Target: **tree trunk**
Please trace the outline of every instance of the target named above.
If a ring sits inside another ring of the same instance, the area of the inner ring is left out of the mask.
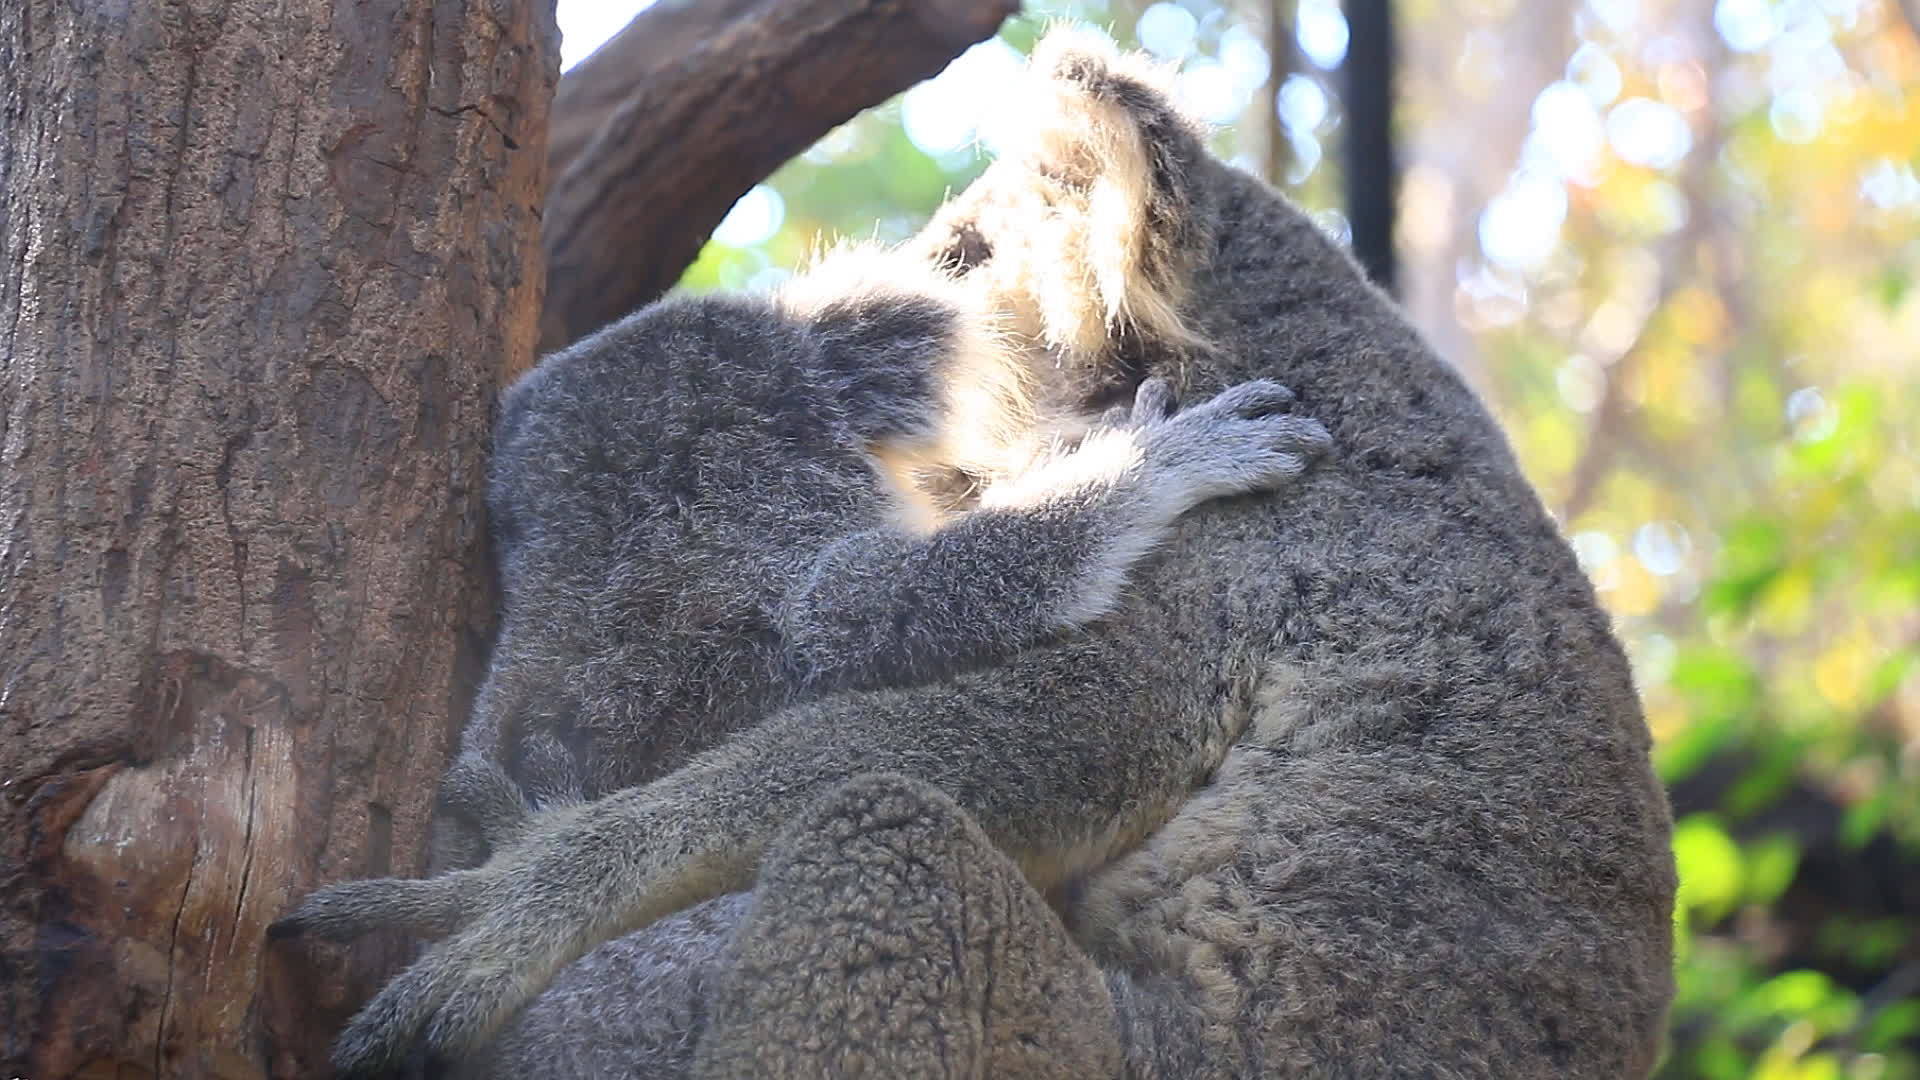
[[[699,3],[657,3],[565,76],[558,91],[549,157],[553,185],[545,215],[549,275],[541,351],[559,348],[657,298],[671,288],[736,200],[790,158],[852,116],[935,74],[967,47],[990,36],[1019,6],[1018,0],[703,0]]]
[[[540,299],[537,215],[544,195],[546,119],[557,69],[551,0],[8,0],[0,11],[0,897],[0,1076],[299,1076],[321,1071],[326,1036],[394,960],[393,943],[349,955],[263,949],[263,929],[295,895],[323,880],[418,870],[437,776],[475,680],[492,607],[480,497],[492,388],[532,356]]]

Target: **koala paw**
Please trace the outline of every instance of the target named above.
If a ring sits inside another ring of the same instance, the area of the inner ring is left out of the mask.
[[[624,920],[665,913],[641,898],[660,895],[648,886],[663,878],[646,872],[645,844],[626,845],[609,831],[571,818],[547,825],[482,866],[426,879],[379,879],[348,882],[317,890],[268,931],[276,939],[305,934],[346,941],[376,929],[399,928],[427,935],[447,935],[386,986],[351,1021],[334,1046],[333,1065],[344,1076],[383,1075],[399,1067],[418,1046],[435,1062],[469,1057],[570,961],[625,928]]]
[[[1132,406],[1116,405],[1106,411],[1096,426],[1109,429],[1146,428],[1165,421],[1171,416],[1176,403],[1174,394],[1168,382],[1161,377],[1148,377],[1137,388]]]
[[[1132,416],[1133,423],[1146,429],[1149,460],[1171,483],[1179,486],[1188,505],[1223,496],[1275,490],[1299,476],[1332,446],[1330,436],[1319,422],[1287,412],[1296,398],[1288,388],[1268,380],[1254,380],[1228,388],[1209,400],[1176,413],[1171,413],[1171,394],[1160,380],[1147,380],[1139,390]]]

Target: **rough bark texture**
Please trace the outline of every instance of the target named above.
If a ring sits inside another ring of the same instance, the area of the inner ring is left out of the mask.
[[[322,880],[419,869],[431,795],[475,672],[492,601],[483,548],[481,476],[491,394],[504,368],[528,362],[537,328],[544,133],[557,64],[551,0],[12,0],[0,4],[0,1076],[296,1076],[321,1072],[326,1034],[396,956],[264,949],[261,934],[291,897]]]
[[[661,0],[561,80],[548,156],[553,183],[546,209],[548,299],[541,327],[541,351],[559,348],[661,295],[672,286],[737,198],[839,123],[936,73],[965,48],[988,37],[1019,7],[1018,0]]]

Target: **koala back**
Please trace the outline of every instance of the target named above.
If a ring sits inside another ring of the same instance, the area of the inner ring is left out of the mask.
[[[1671,822],[1628,664],[1590,585],[1483,404],[1324,231],[1265,184],[1214,159],[1141,62],[1059,34],[1037,52],[1036,134],[941,211],[920,244],[929,255],[992,282],[1035,337],[1082,371],[1089,394],[1111,380],[1161,375],[1192,399],[1254,377],[1281,381],[1333,435],[1334,456],[1294,497],[1218,504],[1192,515],[1103,635],[1152,641],[1166,656],[1163,678],[1206,682],[1244,661],[1258,670],[1255,707],[1216,771],[1165,827],[1072,890],[1061,904],[1076,935],[1111,973],[1130,1040],[1130,1076],[1475,1074],[1615,1077],[1651,1071],[1671,990]],[[1080,312],[1102,311],[1104,335],[1088,334]]]
[[[1104,87],[1141,85],[1109,60],[1056,61],[1055,85],[1085,108],[1130,110],[1173,187],[1147,205],[1177,210],[1191,270],[1179,311],[1201,347],[1149,350],[1148,370],[1197,395],[1255,376],[1284,382],[1334,436],[1335,456],[1296,499],[1204,512],[1140,585],[1147,594],[1225,590],[1220,614],[1263,643],[1258,707],[1211,782],[1139,850],[1093,876],[1068,910],[1072,926],[1129,997],[1138,972],[1200,1022],[1165,1026],[1131,1046],[1140,1075],[1478,1075],[1619,1077],[1651,1071],[1671,990],[1671,908],[1675,886],[1665,797],[1648,761],[1650,741],[1625,658],[1585,576],[1485,408],[1342,249],[1269,187],[1205,154],[1192,129],[1164,124],[1165,98],[1126,102]],[[984,240],[1018,259],[1018,232],[985,230]]]
[[[882,524],[900,508],[876,479],[871,451],[878,444],[922,437],[931,424],[940,358],[952,355],[966,329],[958,311],[930,289],[846,289],[830,300],[721,297],[673,300],[650,307],[543,361],[504,394],[487,497],[505,600],[502,627],[461,756],[497,767],[537,804],[589,798],[656,777],[781,703],[792,691],[780,661],[777,611],[786,589],[827,539]]]

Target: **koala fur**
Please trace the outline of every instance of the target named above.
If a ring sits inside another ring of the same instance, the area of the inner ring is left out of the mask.
[[[1078,415],[1046,421],[1051,393],[1021,352],[1006,346],[970,291],[923,263],[855,251],[836,255],[770,300],[723,296],[657,304],[544,363],[507,392],[497,434],[490,502],[507,601],[487,684],[442,793],[448,809],[436,861],[467,866],[525,826],[532,808],[570,805],[661,776],[729,732],[789,703],[838,689],[916,684],[997,659],[1101,617],[1115,605],[1129,568],[1167,537],[1173,521],[1201,501],[1279,486],[1325,448],[1323,428],[1283,414],[1291,392],[1258,379],[1171,417],[1163,382],[1144,385],[1132,415],[1088,429]],[[965,485],[962,501],[919,479],[934,467]],[[1057,444],[1061,431],[1083,436],[1069,451]]]
[[[1671,827],[1627,665],[1587,582],[1482,405],[1332,242],[1272,190],[1210,157],[1140,63],[1059,34],[1037,51],[1032,139],[947,206],[908,252],[982,290],[1008,338],[1054,364],[1054,382],[1092,409],[1157,375],[1194,401],[1256,378],[1285,383],[1338,449],[1283,500],[1219,500],[1187,513],[1098,625],[927,683],[837,692],[772,713],[648,785],[543,817],[478,875],[398,883],[301,909],[316,924],[459,926],[355,1021],[365,1036],[426,1029],[429,1045],[464,1046],[476,1012],[491,1018],[532,997],[473,1068],[503,1076],[1624,1077],[1651,1070],[1671,989]],[[741,838],[774,818],[787,830],[749,848]],[[555,958],[587,953],[551,981]]]
[[[772,298],[714,297],[660,303],[547,360],[507,393],[498,427],[490,497],[506,599],[502,630],[461,754],[443,786],[449,821],[436,861],[471,868],[428,880],[356,882],[315,893],[277,931],[346,934],[380,923],[454,935],[384,990],[349,1027],[336,1052],[343,1070],[377,1069],[397,1060],[417,1031],[434,1050],[468,1051],[559,968],[604,939],[751,881],[761,849],[814,796],[874,764],[909,768],[936,756],[953,786],[990,785],[1034,864],[1084,870],[1110,855],[1114,819],[1136,836],[1158,821],[1219,753],[1149,765],[1067,803],[1015,776],[976,777],[975,728],[924,739],[913,721],[873,715],[863,727],[785,707],[851,688],[916,686],[983,668],[1079,629],[1117,606],[1129,569],[1170,536],[1176,519],[1206,500],[1275,489],[1298,476],[1328,443],[1320,425],[1285,413],[1292,393],[1268,380],[1250,380],[1174,414],[1163,380],[1141,382],[1132,407],[1100,420],[1044,356],[1003,336],[979,286],[904,253],[840,253]],[[1038,739],[1043,716],[1026,708],[1028,730],[994,733],[1010,744]],[[716,784],[741,797],[713,803],[703,793]]]

